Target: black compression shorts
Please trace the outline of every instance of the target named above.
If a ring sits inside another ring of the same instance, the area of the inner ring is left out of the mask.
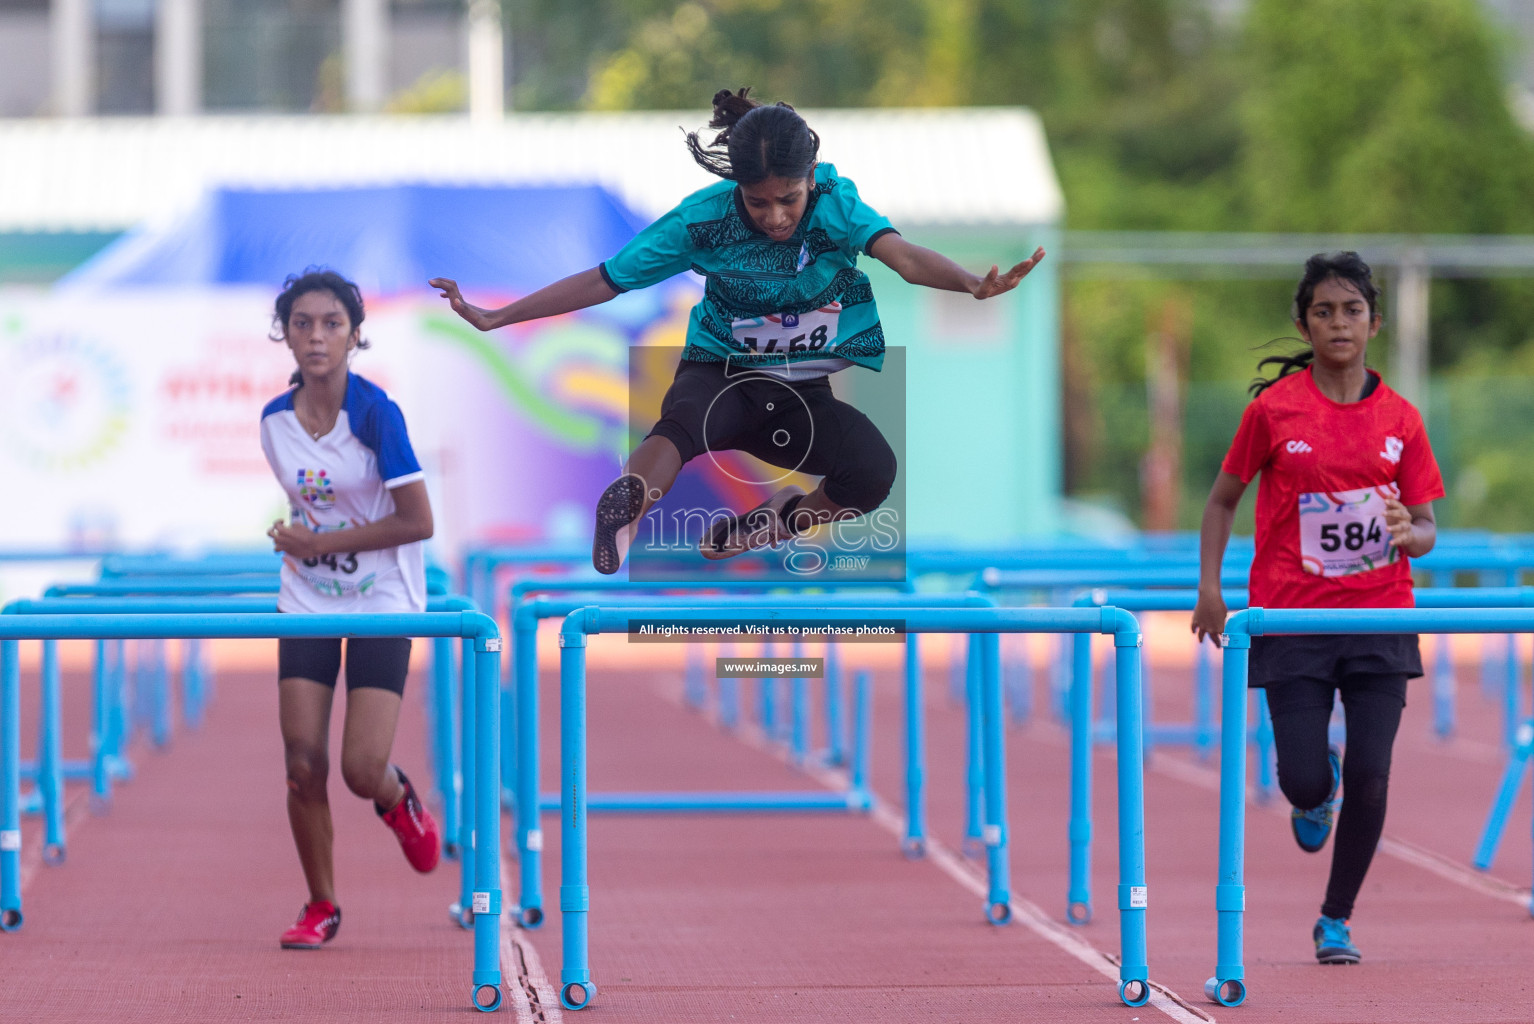
[[[893,450],[873,422],[859,410],[836,397],[828,377],[787,381],[719,363],[682,360],[662,405],[661,417],[650,433],[672,441],[685,463],[709,451],[741,450],[779,468],[824,477],[825,495],[838,505],[865,513],[877,508],[887,498],[898,468]]]
[[[352,637],[346,640],[346,683],[348,691],[364,687],[380,688],[402,696],[408,672],[411,644],[410,638],[391,637],[371,638]],[[332,687],[336,685],[342,660],[342,641],[338,638],[286,638],[278,640],[279,679],[304,678]]]

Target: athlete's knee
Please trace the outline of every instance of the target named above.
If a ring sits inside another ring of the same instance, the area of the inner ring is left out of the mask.
[[[894,452],[882,435],[872,429],[857,439],[857,443],[844,445],[842,451],[847,457],[844,465],[839,465],[833,473],[827,476],[825,487],[827,497],[840,506],[865,514],[878,508],[889,497],[898,469],[898,462]]]
[[[1329,771],[1325,774],[1310,771],[1290,769],[1286,770],[1281,761],[1279,766],[1278,775],[1279,786],[1285,797],[1293,806],[1302,810],[1314,809],[1325,803],[1332,790],[1332,779]]]
[[[307,744],[287,743],[285,749],[286,780],[289,790],[304,800],[324,799],[328,778],[328,752],[324,747]]]
[[[346,753],[342,759],[342,775],[347,788],[359,798],[370,799],[375,797],[383,781],[388,765],[387,757],[370,754],[356,754]]]

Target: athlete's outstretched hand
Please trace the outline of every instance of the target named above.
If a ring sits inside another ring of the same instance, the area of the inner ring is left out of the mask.
[[[1040,246],[1028,259],[1016,265],[1004,274],[999,271],[999,267],[994,265],[986,276],[980,279],[977,285],[973,286],[972,293],[976,299],[984,299],[1007,292],[1016,287],[1022,280],[1045,256],[1045,250]]]
[[[288,554],[299,559],[311,558],[323,553],[319,551],[315,543],[318,535],[301,524],[289,524],[277,519],[267,533],[273,541],[275,551]]]
[[[489,311],[468,303],[463,298],[455,280],[444,278],[433,278],[427,283],[432,287],[438,289],[441,297],[448,299],[452,309],[466,321],[480,331],[490,330],[494,326],[491,320]]]
[[[1387,498],[1385,502],[1385,524],[1390,536],[1390,545],[1403,549],[1411,542],[1414,532],[1413,516],[1404,504],[1397,499]]]
[[[1191,630],[1200,641],[1211,637],[1213,642],[1219,647],[1219,637],[1224,633],[1228,610],[1223,598],[1218,592],[1206,594],[1201,588],[1192,617]]]

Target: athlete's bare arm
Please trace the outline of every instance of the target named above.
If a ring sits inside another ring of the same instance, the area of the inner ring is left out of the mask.
[[[1431,503],[1407,506],[1395,499],[1387,499],[1385,515],[1387,528],[1391,535],[1391,543],[1403,553],[1410,557],[1420,557],[1431,551],[1436,542],[1436,523]]]
[[[1200,579],[1196,606],[1192,618],[1191,629],[1201,641],[1207,637],[1217,637],[1223,633],[1228,611],[1222,596],[1221,577],[1223,558],[1232,529],[1236,509],[1247,486],[1236,475],[1221,471],[1217,476],[1203,514],[1200,532]]]
[[[984,277],[969,272],[947,257],[933,250],[911,243],[895,232],[888,232],[874,241],[868,253],[894,270],[909,283],[944,290],[968,292],[978,299],[985,299],[1013,289],[1046,256],[1043,247],[1038,248],[1031,257],[1003,273],[995,265]]]
[[[489,310],[469,304],[461,295],[457,284],[453,279],[433,278],[428,282],[430,286],[439,290],[441,297],[448,299],[453,310],[478,330],[487,331],[521,322],[559,315],[604,303],[619,294],[607,282],[598,268],[591,268],[560,280],[499,309]]]
[[[431,538],[435,529],[425,482],[418,480],[389,490],[397,507],[395,512],[374,522],[335,531],[314,532],[301,524],[290,524],[277,521],[268,532],[273,541],[275,550],[300,559],[317,557],[323,555],[386,549]]]

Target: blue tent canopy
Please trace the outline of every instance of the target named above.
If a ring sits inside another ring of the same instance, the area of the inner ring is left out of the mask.
[[[62,279],[60,285],[131,286],[226,284],[280,285],[285,277],[312,265],[330,266],[356,281],[367,294],[385,296],[425,290],[428,277],[453,277],[466,289],[522,294],[611,257],[647,222],[602,187],[475,187],[403,185],[373,188],[266,190],[223,188],[210,192],[189,215],[167,228],[137,228]]]

